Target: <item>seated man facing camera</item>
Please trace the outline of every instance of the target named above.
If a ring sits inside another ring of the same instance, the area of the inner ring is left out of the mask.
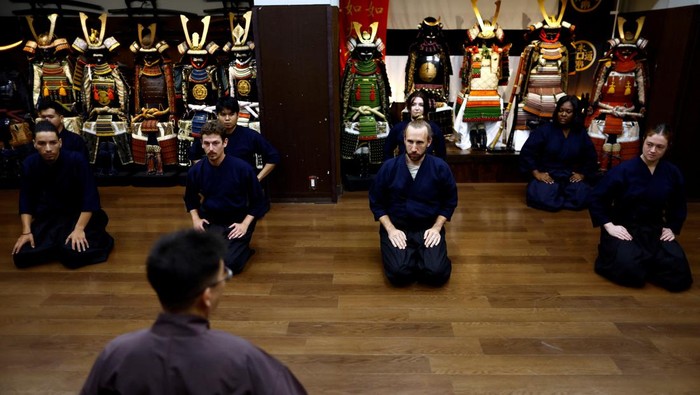
[[[188,230],[164,236],[153,247],[146,261],[147,277],[159,298],[163,311],[151,328],[125,334],[111,341],[98,357],[82,389],[83,394],[306,394],[305,390],[292,373],[282,363],[247,341],[225,332],[210,329],[209,317],[216,308],[232,272],[222,264],[227,245],[219,235],[192,230]]]
[[[23,162],[19,200],[19,210],[22,227],[22,232],[12,250],[15,265],[20,269],[55,260],[59,261],[68,268],[75,268],[106,261],[115,241],[106,231],[108,220],[106,213],[101,209],[99,194],[87,160],[82,154],[66,150],[62,146],[62,141],[56,128],[50,121],[41,121],[36,124],[34,140],[34,146],[37,152],[27,157]]]
[[[226,153],[228,139],[224,137],[224,131],[222,127],[211,120],[202,127],[202,144],[207,158],[196,163],[188,172],[184,199],[187,211],[190,213],[194,229],[221,234],[228,239],[228,250],[223,262],[236,274],[242,271],[250,257],[254,254],[254,250],[249,247],[257,220],[263,217],[267,210],[267,202],[253,168],[243,160]]]
[[[451,262],[447,255],[444,225],[451,217],[457,205],[458,198],[456,183],[449,167],[445,161],[435,156],[425,154],[432,142],[432,132],[429,124],[421,119],[409,123],[404,134],[405,154],[385,161],[379,171],[369,192],[369,203],[375,219],[380,222],[380,245],[385,274],[390,282],[396,286],[404,286],[416,281],[439,287],[448,281],[451,273]]]

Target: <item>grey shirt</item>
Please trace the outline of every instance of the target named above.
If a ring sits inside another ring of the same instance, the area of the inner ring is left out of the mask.
[[[111,341],[99,355],[80,394],[306,394],[304,387],[282,363],[247,341],[223,331],[210,330],[208,321],[204,318],[188,315],[161,313],[151,328],[122,335]]]

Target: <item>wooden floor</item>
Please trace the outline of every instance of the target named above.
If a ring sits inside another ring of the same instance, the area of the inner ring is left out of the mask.
[[[700,285],[678,295],[657,288],[627,289],[611,284],[592,273],[598,235],[585,212],[544,213],[524,206],[524,184],[459,184],[460,204],[447,230],[448,247],[453,263],[453,275],[446,287],[435,289],[417,285],[399,289],[388,286],[381,273],[377,225],[372,219],[365,192],[345,193],[337,205],[274,204],[271,212],[258,224],[253,241],[257,253],[247,269],[228,283],[225,296],[212,321],[212,326],[247,338],[287,364],[312,394],[498,394],[503,393],[700,394]],[[111,219],[108,229],[116,237],[116,246],[107,263],[72,271],[54,263],[22,271],[14,269],[9,252],[20,230],[16,208],[17,190],[0,190],[0,339],[0,394],[76,394],[104,343],[118,334],[149,326],[160,308],[144,274],[144,257],[152,242],[163,233],[190,225],[182,200],[183,188],[103,187],[101,191],[103,205]],[[680,238],[696,273],[700,273],[700,203],[690,203],[690,216]]]

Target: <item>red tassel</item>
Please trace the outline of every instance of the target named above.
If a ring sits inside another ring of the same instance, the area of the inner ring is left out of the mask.
[[[370,101],[374,102],[376,98],[376,94],[374,86],[371,87],[370,97]]]
[[[93,95],[95,100],[99,100],[99,94],[98,90],[96,86],[94,86],[93,89]]]
[[[110,87],[108,90],[108,97],[110,100],[114,100],[114,90]]]
[[[362,100],[361,99],[361,92],[360,85],[357,85],[356,88],[355,95],[355,99],[358,101]]]

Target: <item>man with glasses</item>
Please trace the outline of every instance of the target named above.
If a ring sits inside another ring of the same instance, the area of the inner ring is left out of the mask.
[[[261,186],[252,167],[242,160],[226,153],[226,148],[230,143],[224,136],[224,129],[212,120],[202,127],[202,146],[206,154],[206,160],[198,161],[188,172],[184,199],[187,211],[190,213],[194,230],[217,233],[227,238],[228,248],[224,261],[226,266],[236,274],[242,271],[248,260],[255,253],[249,246],[257,220],[263,217],[268,208]]]
[[[232,97],[223,97],[218,100],[216,106],[217,118],[220,126],[222,126],[225,132],[223,137],[229,140],[225,152],[229,155],[242,159],[248,163],[254,168],[258,169],[256,155],[262,159],[262,167],[256,175],[261,182],[271,172],[280,160],[279,152],[259,133],[249,128],[237,125],[239,109],[238,101]],[[201,159],[205,153],[202,148],[202,140],[195,140],[191,148],[190,159],[195,162]]]
[[[152,327],[123,335],[111,341],[99,355],[80,394],[306,394],[304,387],[282,363],[247,341],[225,332],[210,329],[209,317],[216,308],[232,272],[223,265],[223,258],[226,252],[226,244],[220,236],[205,232],[186,230],[164,236],[156,242],[146,261],[147,277],[158,297],[163,309]]]

